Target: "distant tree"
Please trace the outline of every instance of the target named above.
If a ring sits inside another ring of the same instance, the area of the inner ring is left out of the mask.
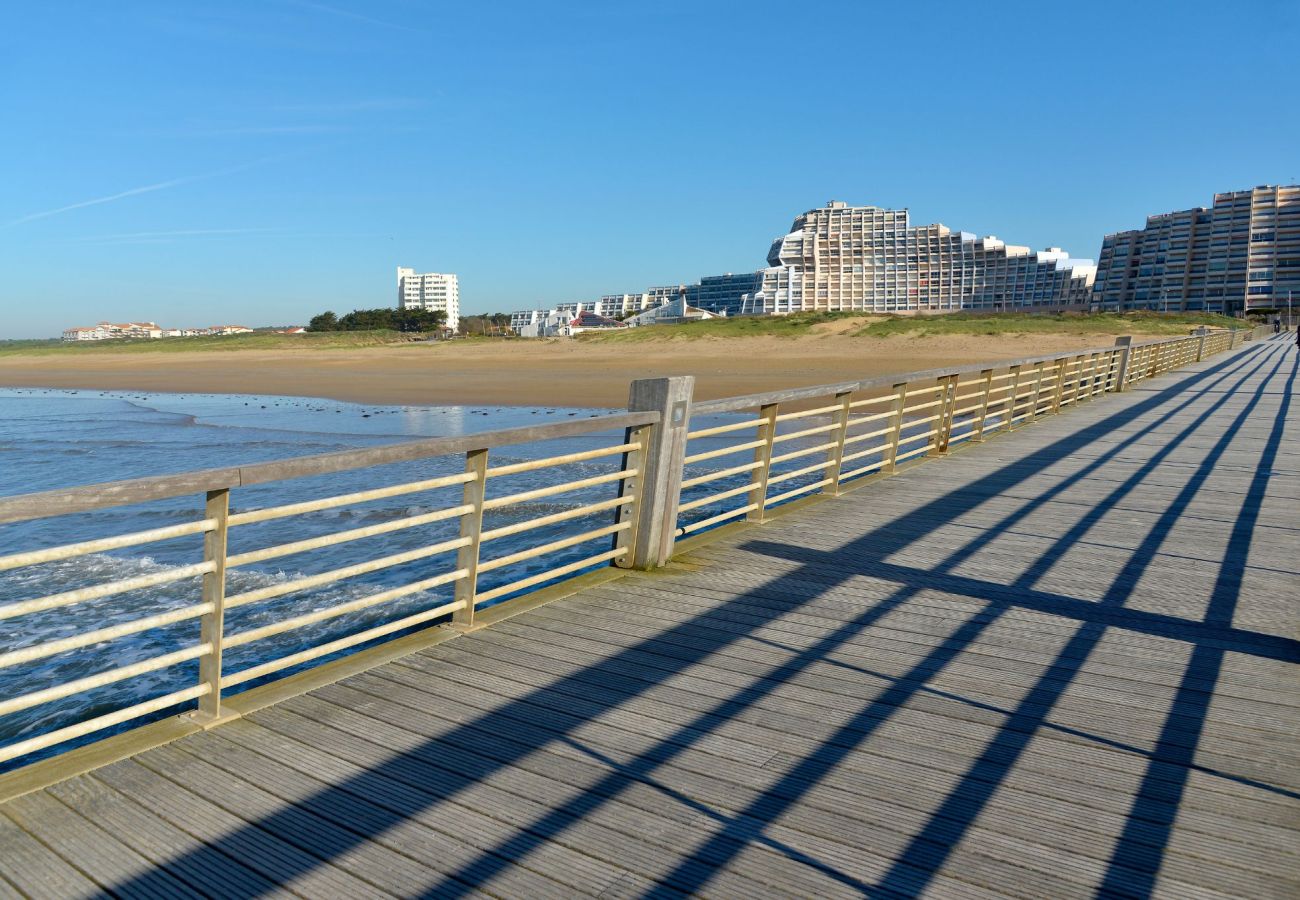
[[[441,328],[447,320],[447,312],[419,309],[398,309],[392,316],[392,327],[401,332],[430,332]]]
[[[331,311],[325,311],[311,319],[307,327],[307,331],[312,332],[321,332],[338,330],[338,320],[336,314]]]
[[[444,326],[447,317],[445,312],[416,309],[375,308],[354,310],[339,318],[330,310],[311,318],[306,330],[313,332],[345,331],[394,330],[409,333],[431,332]]]

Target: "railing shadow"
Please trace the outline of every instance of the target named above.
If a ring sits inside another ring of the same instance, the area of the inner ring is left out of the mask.
[[[1275,425],[1223,560],[1210,609],[1200,621],[1124,608],[1133,584],[1229,445],[1232,427],[1215,437],[1213,448],[1098,603],[1036,588],[1056,555],[1076,543],[1183,442],[1200,430],[1251,378],[1280,371],[1284,357],[1266,348],[1249,350],[1173,382],[1009,465],[877,527],[830,553],[752,539],[740,549],[795,562],[793,569],[690,619],[476,717],[451,731],[299,801],[111,889],[115,894],[164,893],[185,873],[239,859],[260,842],[289,842],[304,852],[278,856],[275,879],[289,880],[450,799],[580,726],[561,722],[548,728],[519,729],[524,712],[558,697],[586,696],[581,723],[645,695],[654,682],[625,678],[621,673],[649,645],[686,637],[704,658],[746,640],[749,633],[811,603],[860,573],[897,582],[896,591],[674,729],[626,764],[606,760],[607,771],[571,799],[544,810],[428,888],[429,895],[458,897],[529,856],[637,783],[673,793],[655,777],[655,771],[926,590],[950,591],[985,602],[984,610],[958,627],[737,814],[720,813],[679,794],[674,799],[713,822],[714,834],[688,852],[648,895],[665,896],[698,891],[750,845],[759,844],[855,891],[880,896],[915,895],[933,881],[954,847],[1013,767],[1106,630],[1115,626],[1189,641],[1194,654],[1107,872],[1105,888],[1142,897],[1154,883],[1225,650],[1287,660],[1300,660],[1300,642],[1233,628],[1232,617],[1242,566],[1281,430]],[[815,858],[766,835],[765,831],[1004,613],[1017,607],[1046,611],[1078,621],[1077,630],[1005,720],[995,737],[878,881]],[[959,575],[955,570],[1013,522],[1062,494],[1121,454],[1190,412],[1193,418],[1009,585]],[[889,562],[891,556],[997,495],[1021,484],[1091,445],[1096,454],[931,568],[920,569]],[[463,750],[491,732],[508,737],[490,757]],[[662,682],[691,667],[693,659],[663,662],[655,675]],[[1233,420],[1243,422],[1259,404],[1253,395]],[[736,629],[734,613],[742,610],[754,622],[748,630]],[[1098,437],[1113,437],[1099,453]],[[330,827],[303,827],[316,819]]]

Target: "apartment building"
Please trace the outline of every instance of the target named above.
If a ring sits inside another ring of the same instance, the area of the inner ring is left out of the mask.
[[[458,276],[451,273],[416,273],[413,268],[397,267],[398,307],[402,309],[419,309],[445,312],[447,316],[447,326],[457,329],[460,316]]]
[[[746,299],[751,311],[781,314],[805,311],[856,311],[886,313],[911,313],[1077,307],[1088,305],[1096,269],[1089,260],[1072,260],[1060,247],[1039,251],[1006,243],[993,236],[980,238],[939,224],[911,227],[908,211],[866,206],[852,207],[834,200],[825,207],[796,216],[791,232],[773,242],[758,292]]]
[[[1300,186],[1260,186],[1254,189],[1215,194],[1213,205],[1147,217],[1145,228],[1107,235],[1103,240],[1094,290],[1095,301],[1105,310],[1207,311],[1228,314],[1275,311],[1300,302]]]
[[[750,299],[762,288],[762,272],[749,272],[737,274],[729,273],[721,275],[703,277],[695,288],[693,297],[688,296],[687,302],[691,305],[714,314],[732,316],[752,312]]]

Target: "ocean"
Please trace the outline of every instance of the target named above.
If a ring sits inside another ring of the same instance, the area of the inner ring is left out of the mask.
[[[308,398],[0,388],[0,496],[380,445],[417,437],[447,436],[600,415],[596,409],[363,405]],[[202,560],[202,538],[196,535],[0,573],[0,605],[148,573]],[[0,654],[199,602],[198,577],[0,621]],[[0,669],[0,698],[11,697],[192,646],[198,639],[197,619]],[[195,496],[0,526],[0,555],[201,519],[203,497]],[[232,528],[229,544],[231,554],[433,511],[460,503],[458,486]],[[0,746],[192,685],[197,680],[197,662],[190,662],[0,717]],[[228,596],[456,537],[458,523],[449,520],[229,570]],[[228,635],[430,577],[454,568],[454,552],[230,610],[225,618]],[[464,457],[449,456],[232,490],[232,511],[249,510],[460,472]],[[224,671],[232,672],[447,602],[450,585],[238,647],[225,652]],[[614,485],[606,484],[503,509],[484,516],[487,529],[614,497]],[[620,457],[610,457],[494,480],[489,485],[491,497],[616,470]],[[493,450],[490,462],[498,465],[621,443],[621,430]],[[494,558],[613,522],[605,512],[500,539],[483,548],[483,559]],[[608,549],[608,537],[481,575],[481,591]]]

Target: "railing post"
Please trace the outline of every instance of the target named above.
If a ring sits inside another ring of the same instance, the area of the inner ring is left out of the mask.
[[[645,425],[628,428],[625,433],[624,444],[638,444],[638,450],[623,454],[622,470],[634,468],[639,472],[634,478],[620,480],[619,485],[619,498],[625,497],[630,491],[632,498],[632,503],[617,508],[615,524],[630,523],[630,528],[615,534],[614,549],[627,550],[626,554],[612,560],[617,568],[635,568],[636,536],[640,523],[644,478],[654,426]]]
[[[835,446],[828,451],[828,475],[830,479],[829,492],[831,496],[840,496],[840,479],[844,449],[851,409],[850,407],[852,391],[836,393],[835,398],[840,404],[840,408],[833,414],[833,420],[838,426],[835,430]]]
[[[485,493],[488,449],[470,450],[466,454],[465,472],[475,477],[464,484],[462,504],[471,506],[472,510],[461,515],[460,538],[469,538],[469,543],[459,548],[457,555],[457,568],[467,573],[455,582],[454,601],[465,603],[463,607],[453,613],[453,624],[465,628],[473,627],[477,592],[477,573],[481,545],[480,541]]]
[[[936,421],[935,430],[932,440],[931,447],[927,455],[932,457],[946,454],[951,429],[953,413],[955,409],[956,384],[958,376],[953,376],[941,376],[939,380],[942,399],[939,409],[939,417]]]
[[[1065,374],[1067,366],[1067,358],[1061,358],[1057,360],[1056,375],[1056,383],[1051,410],[1053,415],[1059,414],[1061,408],[1065,383]],[[1080,362],[1080,372],[1082,367]]]
[[[1115,348],[1119,355],[1119,360],[1115,375],[1114,392],[1125,392],[1128,388],[1129,367],[1133,349],[1131,336],[1116,337]]]
[[[1003,432],[1012,430],[1015,414],[1022,373],[1022,365],[1012,365],[1009,370],[1013,373],[1012,383],[1007,400],[1006,418],[1002,428]]]
[[[1036,419],[1041,396],[1043,375],[1045,370],[1045,362],[1040,362],[1035,364],[1035,388],[1028,411],[1028,417],[1025,424],[1032,424]]]
[[[634,412],[659,412],[661,420],[651,431],[638,481],[638,518],[631,565],[638,569],[647,570],[663,565],[671,557],[677,530],[677,513],[680,497],[694,380],[693,375],[635,380],[630,387],[628,410]]]
[[[894,386],[896,395],[894,404],[892,429],[885,464],[882,468],[883,472],[896,472],[896,464],[901,436],[904,408],[906,403],[907,383],[902,383]]]
[[[1077,407],[1079,404],[1083,395],[1085,365],[1087,365],[1089,372],[1089,383],[1091,387],[1091,374],[1095,358],[1095,354],[1087,354],[1078,357],[1078,370],[1076,374],[1076,378],[1074,392],[1072,396],[1072,405]]]
[[[994,370],[986,369],[981,372],[983,379],[983,388],[980,408],[974,424],[972,435],[970,439],[973,442],[983,442],[983,435],[987,416]]]
[[[747,504],[756,507],[746,514],[746,521],[762,523],[765,517],[767,486],[776,431],[779,404],[769,404],[760,407],[759,416],[760,423],[759,432],[762,444],[755,448],[753,461],[757,464],[751,473],[751,488],[747,495]]]
[[[196,719],[205,724],[216,722],[221,716],[221,688],[224,627],[225,585],[229,507],[229,488],[206,492],[205,518],[216,520],[216,528],[204,534],[204,561],[213,563],[213,571],[203,574],[202,589],[202,602],[213,604],[213,610],[200,618],[200,643],[209,644],[210,650],[200,658],[199,682],[208,686],[209,692],[199,698]]]

